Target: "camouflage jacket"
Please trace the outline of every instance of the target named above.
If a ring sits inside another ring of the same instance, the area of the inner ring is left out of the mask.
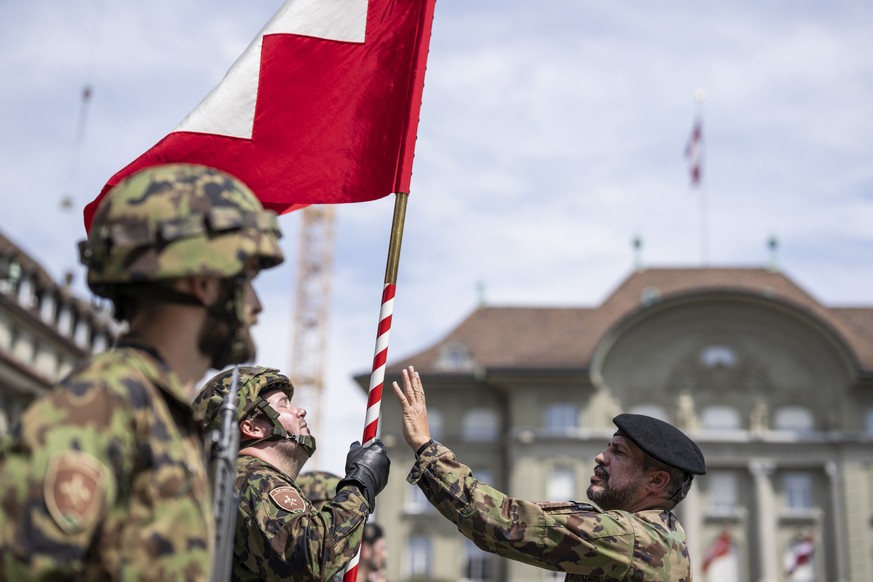
[[[369,511],[366,499],[355,485],[343,487],[320,510],[316,510],[290,478],[268,463],[250,456],[242,455],[237,462],[237,489],[241,497],[237,519],[235,542],[234,579],[244,581],[261,580],[320,581],[327,580],[343,569],[354,557],[362,540],[363,530]]]
[[[508,558],[554,571],[567,572],[566,581],[594,580],[606,582],[623,581],[691,582],[691,570],[683,527],[669,511],[656,509],[633,513],[614,511],[603,512],[587,504],[574,502],[554,503],[538,503],[512,498],[474,479],[469,468],[459,462],[451,451],[439,443],[433,443],[422,451],[407,479],[412,484],[417,484],[435,507],[458,527],[459,531],[482,549]]]
[[[0,580],[38,580],[42,579],[196,581],[209,579],[214,529],[201,432],[175,373],[149,352],[127,346],[86,359],[52,391],[30,405],[0,458]]]

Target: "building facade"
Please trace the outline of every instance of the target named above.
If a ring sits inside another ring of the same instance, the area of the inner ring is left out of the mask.
[[[75,363],[89,353],[101,351],[112,345],[118,334],[118,327],[112,320],[108,310],[76,297],[69,290],[69,281],[57,284],[41,265],[0,232],[0,436],[5,435],[30,401],[47,390],[70,371]]]
[[[433,436],[454,450],[480,479],[516,497],[532,500],[583,500],[596,457],[616,429],[610,420],[621,411],[647,414],[677,424],[698,442],[706,457],[708,474],[699,478],[676,512],[687,531],[696,580],[707,582],[868,582],[873,579],[873,307],[826,307],[783,274],[764,269],[649,269],[633,273],[599,306],[591,308],[480,307],[436,344],[389,367],[386,383],[399,378],[399,370],[411,363],[424,377]],[[391,394],[383,399],[382,434],[392,456],[393,471],[374,518],[385,527],[389,548],[388,580],[529,581],[561,580],[564,576],[482,553],[431,508],[419,491],[404,481],[413,458],[401,437],[397,403]],[[357,378],[365,390],[368,378]]]

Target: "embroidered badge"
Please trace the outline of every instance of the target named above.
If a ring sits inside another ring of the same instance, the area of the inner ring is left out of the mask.
[[[108,470],[100,461],[91,455],[80,451],[66,451],[51,457],[44,485],[44,496],[49,513],[61,530],[69,534],[75,534],[91,526],[96,521],[102,510],[104,499],[104,487],[107,482]]]
[[[291,512],[297,512],[304,511],[308,506],[298,491],[294,487],[288,486],[281,486],[272,490],[269,494],[276,505],[285,510]]]

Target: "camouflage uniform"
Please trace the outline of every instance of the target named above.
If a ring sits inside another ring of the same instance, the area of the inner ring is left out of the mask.
[[[0,452],[0,579],[17,580],[54,579],[189,581],[209,579],[214,542],[214,524],[200,427],[178,376],[161,359],[156,347],[129,336],[116,350],[86,359],[53,390],[33,403],[25,412],[13,435]],[[87,240],[80,247],[93,293],[112,300],[121,316],[128,297],[158,293],[161,301],[196,304],[197,300],[160,283],[193,274],[225,279],[235,284],[233,299],[220,307],[227,316],[238,318],[243,301],[238,279],[254,260],[264,269],[282,262],[274,214],[265,212],[249,189],[233,177],[213,169],[184,163],[148,168],[125,179],[106,196],[97,211]],[[242,345],[238,335],[228,346]]]
[[[51,393],[27,409],[1,472],[0,501],[4,518],[1,579],[30,580],[45,577],[79,577],[90,580],[208,580],[213,537],[210,489],[202,457],[201,432],[174,372],[145,349],[123,348],[85,360]]]
[[[315,480],[321,483],[326,502],[317,507],[302,493],[302,489],[287,475],[266,461],[244,454],[237,459],[235,488],[239,496],[234,545],[233,580],[248,581],[280,580],[315,581],[328,580],[343,569],[354,557],[361,542],[370,507],[367,497],[358,486],[350,485],[329,474]],[[259,409],[274,424],[271,436],[261,440],[290,439],[314,450],[314,439],[309,436],[288,434],[277,419],[278,414],[261,396],[273,390],[283,390],[291,400],[295,390],[289,379],[276,369],[258,366],[239,367],[236,419],[238,423]],[[193,403],[207,430],[219,428],[221,421],[221,407],[226,394],[233,384],[233,371],[225,371],[209,380]],[[252,441],[243,441],[240,449],[250,445]]]
[[[235,558],[234,579],[243,581],[268,580],[320,581],[329,579],[343,569],[354,557],[361,543],[364,525],[369,512],[366,498],[357,487],[344,487],[318,511],[302,494],[300,490],[291,479],[269,464],[253,457],[242,455],[237,462],[237,490],[241,495],[235,540]]]
[[[588,504],[572,502],[558,503],[536,503],[512,498],[474,479],[469,468],[461,463],[449,449],[434,441],[423,449],[407,479],[412,484],[418,484],[431,503],[467,537],[483,550],[549,570],[567,572],[566,580],[689,582],[691,571],[684,530],[672,513],[666,510],[655,509],[632,513],[621,511],[602,512]]]

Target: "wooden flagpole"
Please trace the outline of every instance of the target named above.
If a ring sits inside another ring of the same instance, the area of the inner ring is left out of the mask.
[[[406,193],[396,193],[394,209],[382,297],[373,364],[368,394],[368,400],[362,442],[362,446],[370,446],[377,437],[379,425],[382,395],[383,391],[391,325],[399,264],[399,259],[403,233],[408,196]],[[347,566],[343,575],[343,582],[355,582],[357,578],[357,571],[360,555],[360,545],[355,556]]]

